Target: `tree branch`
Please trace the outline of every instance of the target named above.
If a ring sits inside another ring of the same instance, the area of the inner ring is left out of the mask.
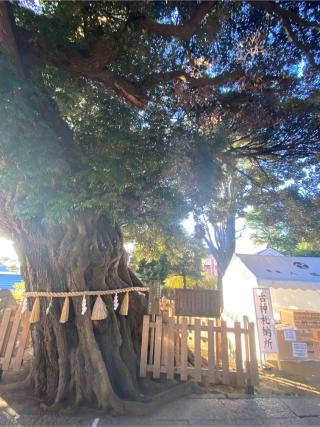
[[[265,90],[263,84],[276,82],[282,83],[279,78],[273,76],[255,77],[249,76],[240,68],[212,77],[204,75],[198,78],[191,75],[183,69],[155,74],[148,76],[138,84],[130,79],[117,75],[109,68],[126,50],[120,42],[117,48],[112,47],[107,37],[103,36],[95,40],[86,51],[75,48],[55,45],[45,38],[20,28],[13,27],[16,36],[9,34],[8,30],[2,30],[1,25],[4,20],[2,12],[0,16],[0,44],[9,56],[14,57],[16,52],[20,51],[22,65],[46,64],[51,65],[73,75],[84,77],[88,79],[101,82],[107,89],[111,90],[134,106],[141,108],[146,108],[148,102],[146,94],[147,85],[154,86],[161,82],[178,81],[184,82],[194,89],[198,89],[208,86],[219,86],[230,82],[232,83],[244,79],[251,85],[261,90]],[[217,2],[203,1],[195,9],[194,15],[187,21],[180,25],[158,23],[144,16],[132,16],[120,27],[119,32],[123,32],[130,27],[137,32],[145,31],[149,33],[164,37],[176,37],[182,40],[187,40],[195,33],[205,18],[216,6]],[[253,7],[262,8],[279,16],[290,39],[298,48],[302,50],[312,64],[318,68],[310,51],[299,39],[292,29],[291,21],[297,22],[304,28],[310,27],[318,29],[317,25],[304,20],[293,12],[283,9],[272,2],[264,1],[253,1],[249,2]],[[0,13],[5,8],[4,3],[0,3]],[[18,48],[14,49],[14,40]],[[18,56],[14,61],[18,65]],[[271,91],[277,91],[273,87]]]
[[[181,25],[165,24],[161,24],[154,21],[142,15],[136,16],[130,16],[125,26],[127,27],[130,26],[134,28],[134,30],[142,32],[143,31],[160,36],[167,38],[173,37],[177,38],[181,40],[186,40],[190,39],[192,35],[196,33],[197,30],[201,24],[208,13],[215,7],[217,2],[213,1],[202,1],[200,5],[197,7],[195,12],[192,18]]]
[[[318,64],[316,64],[314,57],[309,48],[300,41],[294,31],[293,32],[291,21],[292,21],[299,26],[305,28],[312,28],[320,31],[320,26],[315,22],[310,22],[302,19],[295,13],[291,11],[278,7],[276,3],[267,1],[253,1],[249,3],[256,8],[262,8],[266,10],[272,14],[276,14],[281,20],[285,31],[290,41],[299,49],[305,54],[309,61],[311,65],[318,69],[320,68]]]
[[[219,86],[226,83],[231,81],[233,82],[245,76],[244,71],[238,68],[238,69],[213,77],[207,77],[207,76],[196,78],[187,73],[184,69],[163,73],[158,74],[150,77],[152,80],[156,80],[166,82],[173,80],[179,80],[183,82],[188,83],[192,88],[196,89],[207,86]]]
[[[293,44],[305,54],[309,61],[315,68],[319,68],[319,67],[316,63],[312,54],[308,48],[309,47],[305,46],[302,42],[301,43],[293,30],[290,22],[288,18],[284,17],[282,17],[282,22],[286,33],[289,39]]]
[[[86,54],[77,50],[52,46],[45,38],[36,38],[31,34],[25,30],[19,28],[19,45],[21,45],[24,60],[27,64],[32,65],[36,63],[52,65],[73,75],[81,76],[93,80],[102,82],[107,89],[111,89],[117,94],[133,105],[140,108],[145,108],[147,104],[147,100],[142,92],[135,84],[124,78],[116,76],[105,67],[112,62],[117,56],[116,52],[112,51],[108,45],[107,40],[98,38],[91,48],[89,54]]]
[[[147,100],[142,90],[132,82],[125,78],[117,76],[106,68],[110,64],[119,56],[119,50],[111,49],[106,38],[100,38],[93,43],[88,52],[82,52],[78,50],[52,45],[44,38],[37,37],[29,32],[14,25],[14,29],[17,33],[20,50],[24,62],[29,65],[38,64],[47,64],[52,65],[69,73],[102,82],[106,88],[110,89],[136,107],[143,108],[147,107]],[[145,31],[166,37],[175,37],[185,40],[191,37],[196,31],[209,11],[215,6],[216,2],[204,1],[197,8],[193,17],[182,25],[159,24],[143,16],[135,17],[130,17],[124,27],[131,25],[137,31]],[[18,50],[14,44],[15,40],[13,33],[8,30],[8,26],[2,25],[3,29],[0,33],[0,41],[5,40],[5,50],[11,57],[15,56],[14,63],[20,64],[19,58],[16,54]],[[205,80],[198,81],[185,73],[185,77],[195,87],[205,86]],[[6,17],[6,3],[2,2],[0,12],[0,24]],[[166,79],[174,78],[168,75]],[[182,78],[182,72],[178,73]],[[120,31],[124,31],[123,26]],[[161,79],[166,77],[161,75]]]
[[[202,223],[202,224],[205,229],[205,232],[204,239],[207,244],[210,251],[211,251],[212,255],[217,256],[218,252],[217,246],[215,244],[212,239],[209,227],[208,222],[204,213],[203,211],[202,216],[203,218]]]
[[[246,173],[240,169],[236,167],[235,166],[235,170],[243,176],[247,178],[253,185],[261,189],[269,190],[266,186],[262,185],[257,181],[250,175]]]
[[[267,1],[250,1],[250,4],[257,8],[262,8],[266,10],[271,13],[275,13],[282,18],[290,19],[300,26],[304,28],[313,28],[320,31],[320,25],[313,21],[308,21],[303,19],[293,11],[284,9],[278,6],[275,2]]]

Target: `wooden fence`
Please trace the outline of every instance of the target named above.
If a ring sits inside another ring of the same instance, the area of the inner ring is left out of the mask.
[[[30,312],[21,313],[21,304],[18,308],[10,307],[6,308],[3,312],[0,324],[0,367],[2,371],[7,371],[11,369],[14,371],[19,371],[25,356],[27,345],[30,341],[30,324],[29,322]]]
[[[140,365],[140,376],[144,377],[150,372],[154,378],[160,378],[161,373],[165,375],[167,379],[173,379],[176,374],[182,381],[186,381],[189,377],[199,382],[206,378],[211,383],[234,384],[239,386],[248,385],[255,385],[259,382],[255,342],[255,325],[244,316],[243,325],[238,322],[234,322],[234,327],[227,327],[226,321],[220,320],[179,317],[168,318],[165,314],[154,316],[144,315]]]

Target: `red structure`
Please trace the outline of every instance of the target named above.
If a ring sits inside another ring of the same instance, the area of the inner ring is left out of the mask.
[[[208,273],[210,277],[211,276],[216,277],[217,275],[217,264],[215,259],[212,254],[208,254],[208,257],[202,260],[202,270]]]

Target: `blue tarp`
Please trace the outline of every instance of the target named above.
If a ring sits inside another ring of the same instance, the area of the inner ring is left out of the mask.
[[[12,290],[15,283],[18,283],[23,282],[23,279],[21,275],[20,274],[7,272],[0,271],[0,289],[7,289]]]

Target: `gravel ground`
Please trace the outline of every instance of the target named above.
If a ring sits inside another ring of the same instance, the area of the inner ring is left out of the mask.
[[[320,398],[308,397],[261,397],[245,398],[241,397],[233,398],[227,398],[223,395],[217,397],[217,394],[206,393],[204,394],[193,394],[170,403],[157,410],[151,415],[140,417],[121,416],[112,418],[104,414],[85,413],[77,415],[49,414],[40,410],[28,402],[10,405],[10,400],[0,399],[0,426],[90,426],[94,427],[107,426],[320,426]]]
[[[301,381],[300,376],[295,376],[272,371],[261,371],[260,376],[261,380],[259,386],[255,388],[255,396],[247,396],[244,390],[234,388],[230,386],[211,386],[201,392],[171,401],[146,416],[131,416],[111,417],[101,412],[87,410],[83,408],[75,413],[52,413],[42,409],[39,400],[33,398],[31,392],[24,388],[12,389],[4,383],[12,382],[13,377],[4,377],[0,392],[0,426],[90,426],[94,427],[107,426],[269,426],[320,426],[320,388],[315,385]],[[13,380],[18,380],[20,376],[15,376]]]

